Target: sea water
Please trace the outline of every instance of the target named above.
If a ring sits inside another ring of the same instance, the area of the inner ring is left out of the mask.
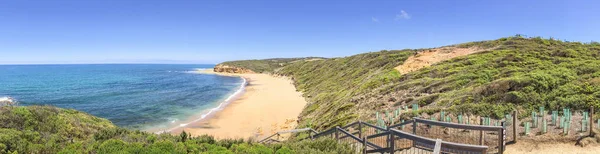
[[[225,106],[234,96],[242,91],[246,80],[241,78],[197,73],[196,69],[211,68],[215,65],[176,65],[142,64],[100,64],[98,65],[0,65],[0,97],[10,97],[18,101],[20,106],[37,105],[48,105],[79,110],[100,117],[108,119],[118,126],[134,129],[149,130],[171,130],[201,119]]]

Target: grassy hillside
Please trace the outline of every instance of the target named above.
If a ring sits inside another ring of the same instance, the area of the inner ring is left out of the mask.
[[[271,59],[255,60],[248,60],[232,61],[224,62],[217,65],[224,65],[243,68],[249,69],[257,73],[267,73],[275,71],[277,69],[287,65],[294,62],[308,60],[323,59],[325,58],[313,57],[308,57],[304,58],[275,58]]]
[[[239,139],[216,140],[209,136],[190,137],[189,134],[184,133],[177,135],[163,134],[159,135],[146,132],[129,130],[115,126],[108,120],[92,116],[79,111],[62,109],[48,106],[29,106],[27,107],[0,107],[0,154],[7,153],[111,153],[153,153],[157,154],[170,153],[246,153],[250,154],[271,153],[351,153],[349,145],[339,144],[333,140],[322,140],[294,142],[289,142],[281,144],[265,145]]]
[[[411,99],[415,102],[434,107],[447,107],[452,111],[463,113],[472,113],[480,115],[499,117],[515,109],[532,111],[541,106],[555,110],[565,107],[576,109],[587,109],[591,106],[600,107],[600,44],[596,43],[586,44],[575,42],[565,42],[551,39],[511,37],[490,41],[461,44],[458,46],[481,46],[496,47],[494,50],[453,59],[412,73],[407,74],[394,81],[395,83],[378,88],[376,95],[386,95],[397,96],[407,94],[399,98],[398,102],[407,102]],[[397,92],[404,90],[407,92]]]
[[[322,128],[329,128],[330,126],[341,125],[354,120],[360,117],[360,113],[352,112],[361,107],[357,100],[364,99],[361,95],[370,92],[377,87],[388,84],[401,76],[394,68],[416,52],[416,50],[395,50],[393,51],[383,51],[356,55],[354,56],[317,61],[301,62],[291,64],[281,69],[278,73],[284,75],[293,77],[298,90],[302,91],[311,103],[305,108],[302,114],[302,121]],[[316,115],[329,118],[314,118]]]
[[[315,126],[319,129],[329,128],[338,125],[342,125],[358,119],[368,120],[373,118],[374,112],[414,103],[424,106],[423,112],[435,112],[443,108],[450,112],[469,113],[485,116],[494,116],[498,117],[515,109],[524,110],[533,110],[541,105],[549,109],[568,107],[575,109],[586,109],[592,105],[600,108],[600,43],[565,42],[553,39],[527,38],[517,36],[488,41],[474,42],[455,45],[460,48],[478,47],[491,50],[445,61],[417,71],[402,75],[393,69],[419,50],[383,51],[317,61],[303,61],[290,64],[280,69],[277,73],[292,77],[298,89],[302,91],[310,102],[301,115],[301,126]]]

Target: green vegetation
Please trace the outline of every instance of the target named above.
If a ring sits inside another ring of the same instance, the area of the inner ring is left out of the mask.
[[[407,58],[421,50],[381,51],[340,58],[335,58],[318,61],[303,61],[290,64],[276,71],[276,73],[292,77],[298,89],[303,92],[310,103],[304,110],[301,116],[301,127],[311,126],[319,130],[347,124],[358,119],[373,120],[375,112],[396,109],[401,105],[417,103],[424,108],[416,114],[442,111],[499,117],[515,109],[529,112],[543,106],[554,111],[564,107],[575,109],[587,109],[591,106],[600,107],[600,43],[594,42],[590,43],[568,42],[554,39],[526,38],[518,36],[495,40],[465,43],[453,46],[460,48],[479,47],[489,51],[456,58],[406,74],[401,75],[393,68],[403,63]],[[412,113],[403,115],[405,117],[416,115]]]
[[[304,58],[278,58],[259,60],[246,60],[234,61],[224,62],[218,65],[224,65],[243,68],[249,69],[257,73],[269,73],[282,67],[295,62],[309,60],[314,60],[323,59],[325,58],[315,57],[308,57]]]
[[[110,121],[92,116],[75,110],[70,110],[47,106],[30,106],[26,107],[0,107],[0,153],[61,153],[65,154],[94,153],[152,153],[160,154],[167,153],[243,153],[252,154],[275,153],[281,154],[300,153],[353,153],[347,144],[339,144],[334,140],[330,139],[294,141],[279,144],[263,145],[249,140],[235,139],[216,140],[210,136],[200,136],[194,137],[184,132],[179,135],[161,134],[159,135],[141,131],[134,131],[114,126]]]
[[[393,51],[383,51],[356,55],[348,57],[331,59],[316,61],[298,62],[287,66],[281,69],[278,73],[284,75],[293,77],[295,81],[297,89],[303,92],[304,94],[312,103],[306,107],[302,114],[303,121],[307,122],[306,119],[314,119],[314,125],[321,129],[342,125],[355,120],[360,116],[358,112],[352,112],[359,108],[364,108],[358,102],[367,98],[361,97],[361,94],[369,93],[373,89],[391,83],[394,79],[398,79],[401,75],[393,68],[400,65],[410,56],[414,54],[416,50],[395,50]],[[329,118],[317,118],[314,116],[325,117]]]
[[[600,65],[600,44],[595,43],[585,44],[577,42],[565,42],[553,39],[510,37],[491,41],[477,42],[458,45],[459,46],[471,46],[496,47],[494,50],[457,58],[411,73],[407,74],[396,80],[396,84],[388,85],[379,88],[379,93],[389,93],[400,90],[408,90],[409,94],[414,96],[414,100],[423,100],[420,105],[428,105],[432,107],[444,107],[451,111],[462,113],[470,113],[486,116],[501,117],[514,109],[532,111],[542,107],[554,110],[558,110],[564,107],[575,109],[587,109],[591,106],[600,107]]]

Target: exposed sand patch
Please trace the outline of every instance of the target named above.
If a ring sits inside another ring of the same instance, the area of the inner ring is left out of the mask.
[[[516,143],[518,144],[510,145],[506,146],[505,154],[596,154],[600,153],[600,146],[594,146],[584,147],[576,146],[574,142],[572,143],[544,143],[526,142],[520,141]]]
[[[422,68],[427,67],[439,62],[451,59],[456,57],[463,56],[483,51],[486,49],[482,49],[475,47],[468,48],[446,47],[440,47],[442,48],[429,49],[421,51],[415,55],[408,58],[402,65],[396,67],[394,68],[400,72],[400,74],[404,74],[421,69]]]
[[[297,126],[297,118],[306,104],[307,103],[300,92],[297,92],[291,80],[285,77],[277,77],[265,74],[242,74],[216,73],[211,70],[200,70],[204,73],[233,76],[240,76],[246,78],[248,83],[243,94],[227,106],[222,110],[217,112],[214,116],[202,121],[184,127],[183,130],[190,133],[195,136],[205,134],[212,135],[216,138],[249,138],[251,137],[261,139],[278,131],[293,129]],[[178,130],[171,133],[178,133],[182,130]]]

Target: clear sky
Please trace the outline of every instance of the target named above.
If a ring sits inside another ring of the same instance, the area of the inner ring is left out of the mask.
[[[553,37],[563,40],[588,42],[600,40],[600,0],[581,1],[577,0],[364,0],[265,0],[189,0],[185,1],[165,0],[0,0],[0,64],[47,63],[217,63],[227,60],[314,56],[331,57],[347,56],[359,53],[389,49],[421,48],[434,47],[472,41],[495,39],[520,34],[531,36]]]

